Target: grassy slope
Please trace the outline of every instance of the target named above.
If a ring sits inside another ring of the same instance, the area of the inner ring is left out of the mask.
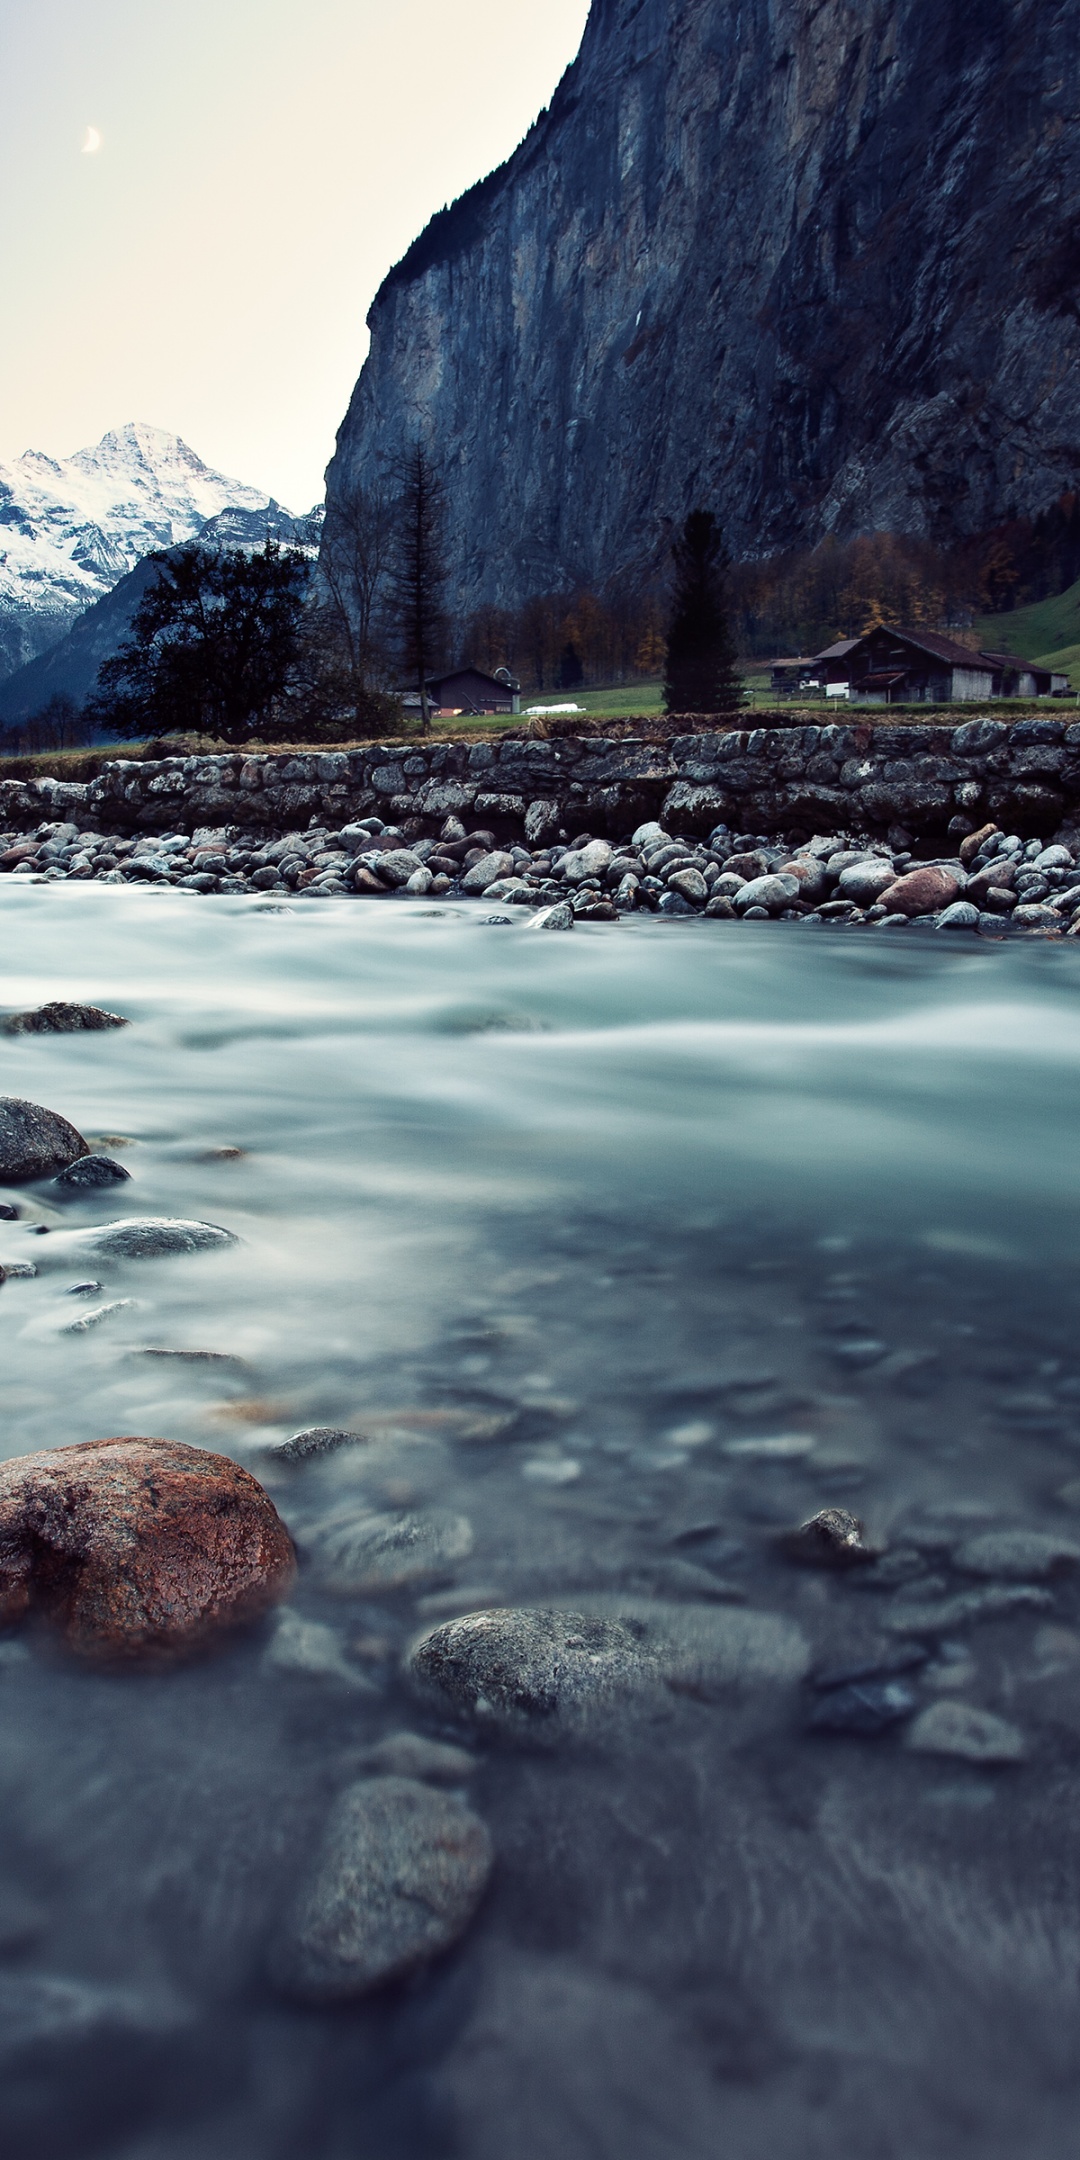
[[[1080,580],[1062,594],[1003,615],[984,616],[974,624],[981,643],[991,650],[1008,651],[1069,674],[1074,689],[1080,689]]]

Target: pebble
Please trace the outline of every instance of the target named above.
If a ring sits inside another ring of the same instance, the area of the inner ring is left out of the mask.
[[[477,1757],[463,1748],[406,1731],[389,1734],[365,1751],[361,1759],[363,1769],[382,1775],[406,1777],[435,1783],[459,1784],[476,1771]]]
[[[573,908],[566,902],[560,902],[543,909],[532,918],[530,927],[537,929],[564,931],[573,929],[575,920]]]
[[[1053,1609],[1053,1599],[1050,1592],[1026,1585],[995,1585],[984,1590],[963,1592],[924,1603],[894,1601],[893,1607],[882,1615],[882,1624],[892,1632],[924,1636],[944,1633],[953,1628],[1009,1615],[1015,1611]]]
[[[1026,1740],[1018,1728],[997,1715],[957,1700],[940,1700],[925,1708],[909,1727],[905,1737],[905,1745],[914,1752],[955,1757],[983,1765],[1018,1763],[1029,1753]]]
[[[55,1033],[112,1029],[130,1024],[123,1017],[99,1008],[82,1004],[53,1001],[37,1009],[12,1015],[2,1023],[3,1031],[10,1034]]]
[[[490,1877],[493,1855],[488,1828],[463,1800],[406,1775],[361,1780],[341,1794],[332,1811],[317,1866],[273,1959],[274,1979],[289,1993],[314,2004],[354,1999],[421,1968],[454,1945],[471,1922]]]
[[[473,1531],[467,1517],[447,1509],[432,1508],[396,1514],[361,1511],[350,1501],[325,1519],[307,1538],[322,1587],[339,1595],[364,1595],[401,1590],[434,1579],[473,1551]]]
[[[1065,1537],[1029,1530],[985,1532],[964,1542],[953,1553],[953,1564],[962,1573],[1027,1582],[1046,1580],[1073,1570],[1080,1562],[1080,1545]]]
[[[815,1731],[873,1737],[911,1715],[917,1707],[917,1698],[910,1686],[900,1680],[869,1678],[838,1687],[824,1694],[811,1710],[807,1720],[808,1728]]]
[[[800,1460],[813,1455],[817,1445],[815,1436],[794,1432],[775,1435],[745,1437],[726,1441],[723,1446],[724,1455],[738,1459],[785,1462]]]
[[[937,930],[977,929],[980,918],[979,908],[967,900],[958,900],[943,910],[937,921]]]
[[[79,1158],[89,1155],[91,1149],[76,1128],[59,1114],[19,1098],[1,1096],[0,1101],[0,1178],[15,1183],[56,1176]]]
[[[373,1685],[345,1656],[336,1633],[330,1626],[304,1617],[289,1608],[278,1613],[273,1635],[264,1656],[264,1664],[270,1671],[303,1677],[334,1680],[355,1693],[371,1694],[375,1692]]]
[[[826,1508],[795,1529],[783,1534],[780,1542],[787,1556],[798,1564],[823,1568],[842,1569],[875,1561],[878,1551],[867,1542],[864,1526],[855,1515],[842,1508]]]
[[[266,1456],[277,1461],[295,1462],[316,1459],[346,1447],[364,1444],[366,1436],[352,1431],[333,1428],[314,1427],[302,1430],[285,1441],[272,1443],[265,1450]]]
[[[126,1438],[91,1442],[15,1458],[0,1465],[0,1624],[9,1625],[40,1611],[77,1657],[96,1662],[164,1662],[205,1647],[224,1629],[260,1616],[287,1592],[296,1571],[291,1541],[267,1494],[249,1473],[223,1456],[167,1440]]]
[[[111,1302],[88,1312],[76,1320],[65,1325],[61,1332],[67,1335],[85,1334],[100,1325],[118,1312],[137,1309],[137,1300],[126,1298]]]

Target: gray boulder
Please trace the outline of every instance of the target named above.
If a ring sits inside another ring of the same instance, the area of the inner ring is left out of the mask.
[[[868,858],[849,865],[841,870],[838,883],[838,897],[854,902],[857,906],[866,907],[873,905],[889,887],[896,883],[896,875],[891,862],[876,858]]]
[[[387,1777],[360,1781],[341,1795],[331,1815],[318,1864],[274,1957],[274,1976],[288,1992],[310,2002],[348,2001],[405,1975],[449,1949],[470,1923],[485,1889],[492,1866],[492,1846],[486,1826],[462,1799],[408,1777]]]
[[[773,915],[791,906],[800,896],[801,887],[797,878],[786,874],[769,874],[752,878],[740,888],[734,897],[734,904],[739,914],[745,914],[751,907],[762,907]]]
[[[599,1729],[631,1701],[670,1688],[698,1695],[793,1682],[806,1672],[810,1655],[799,1627],[779,1615],[726,1607],[604,1594],[583,1599],[579,1610],[515,1609],[474,1613],[439,1626],[414,1644],[407,1661],[408,1677],[423,1701],[512,1738],[550,1746],[569,1735]]]
[[[463,890],[467,893],[476,895],[486,892],[489,886],[513,874],[516,866],[512,855],[501,851],[493,851],[483,856],[466,871],[462,881]]]
[[[238,1243],[236,1236],[222,1227],[194,1221],[159,1218],[133,1218],[79,1231],[59,1232],[35,1241],[35,1256],[40,1264],[63,1264],[91,1257],[96,1260],[136,1260],[222,1248]]]
[[[79,1158],[89,1155],[90,1147],[74,1126],[58,1114],[22,1099],[0,1096],[0,1181],[17,1182],[53,1177]]]

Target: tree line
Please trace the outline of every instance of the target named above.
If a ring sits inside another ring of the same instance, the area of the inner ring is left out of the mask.
[[[334,505],[315,566],[305,550],[269,539],[256,551],[190,545],[151,556],[157,575],[143,595],[124,644],[103,666],[86,708],[61,694],[3,739],[6,748],[49,751],[109,736],[130,739],[181,732],[222,740],[341,741],[400,731],[405,721],[400,692],[415,691],[422,730],[430,728],[429,681],[454,658],[493,673],[504,667],[528,690],[548,694],[660,676],[668,712],[730,713],[744,700],[736,656],[811,654],[840,634],[856,634],[878,622],[963,629],[977,612],[998,612],[1061,589],[1080,575],[1080,496],[1068,493],[1036,520],[1015,518],[949,551],[917,537],[877,533],[732,565],[714,515],[704,507],[692,511],[673,544],[668,576],[638,588],[537,594],[515,610],[484,608],[455,629],[446,606],[445,485],[425,446],[417,441],[379,487],[355,491]]]

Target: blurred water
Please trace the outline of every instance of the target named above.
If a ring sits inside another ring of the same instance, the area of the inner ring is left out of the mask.
[[[389,1998],[330,2014],[290,2009],[267,1979],[266,1945],[333,1798],[379,1733],[426,1725],[399,1687],[398,1653],[419,1621],[483,1601],[535,1603],[615,1591],[669,1598],[728,1592],[798,1619],[818,1663],[882,1643],[897,1597],[787,1566],[774,1531],[829,1501],[857,1506],[878,1536],[927,1554],[984,1523],[1080,1531],[1080,1353],[1076,1340],[1080,955],[1072,948],[631,919],[558,937],[467,908],[265,903],[6,881],[0,887],[0,1006],[76,997],[127,1013],[131,1027],[100,1035],[0,1038],[1,1089],[59,1110],[128,1165],[131,1184],[61,1206],[45,1186],[14,1193],[24,1220],[0,1226],[0,1263],[32,1259],[41,1272],[0,1295],[4,1454],[114,1433],[153,1433],[222,1449],[257,1469],[297,1533],[349,1493],[385,1509],[447,1503],[470,1517],[475,1550],[431,1585],[379,1602],[329,1600],[302,1572],[298,1607],[335,1627],[368,1693],[273,1671],[259,1635],[168,1679],[89,1676],[11,1646],[0,1687],[0,2001],[14,2009],[45,1981],[130,1991],[142,2037],[80,2054],[69,2029],[16,2055],[0,2111],[15,2149],[138,2160],[407,2160],[667,2160],[667,2156],[1055,2154],[1074,2151],[1080,2032],[1080,1871],[1076,1868],[1080,1646],[1071,1584],[932,1653],[922,1700],[951,1691],[1018,1722],[1030,1760],[1009,1773],[907,1753],[896,1734],[870,1742],[807,1737],[805,1695],[673,1704],[666,1719],[556,1760],[490,1752],[474,1784],[499,1855],[495,1886],[466,1944],[433,1974]],[[137,1265],[75,1265],[57,1232],[132,1214],[201,1217],[239,1234],[230,1251]],[[267,1468],[266,1446],[314,1423],[363,1429],[370,1442],[306,1473]],[[73,1337],[71,1285],[90,1274],[131,1306]],[[809,1445],[770,1456],[738,1445],[794,1432]]]

